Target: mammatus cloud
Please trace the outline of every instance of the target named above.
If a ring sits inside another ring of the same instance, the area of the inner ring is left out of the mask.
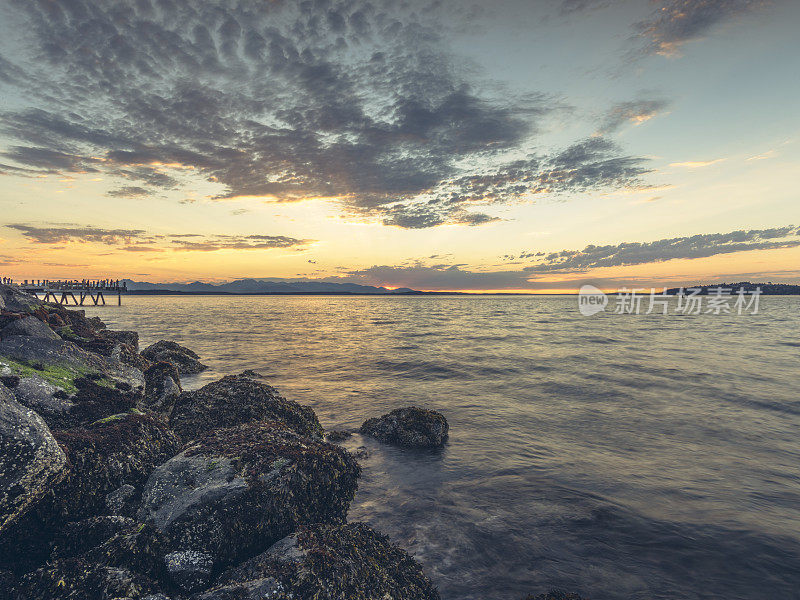
[[[314,240],[275,235],[254,234],[248,235],[206,235],[191,233],[186,234],[152,235],[143,230],[125,229],[106,229],[88,226],[52,227],[39,227],[22,224],[10,224],[5,227],[19,231],[29,240],[37,244],[52,245],[70,242],[87,243],[96,243],[113,246],[120,246],[120,249],[129,252],[162,252],[166,250],[181,251],[213,251],[225,249],[263,249],[288,248],[300,250],[312,244]]]
[[[217,199],[255,196],[287,201],[324,197],[341,203],[347,211],[399,227],[429,227],[447,223],[475,225],[494,221],[491,215],[469,210],[472,203],[459,185],[477,175],[473,165],[495,164],[511,195],[497,187],[492,202],[517,201],[527,186],[532,192],[581,190],[626,185],[644,172],[642,160],[607,145],[600,163],[570,166],[553,150],[522,164],[509,164],[508,155],[528,155],[541,120],[562,104],[542,95],[515,96],[493,92],[453,58],[437,25],[449,16],[444,4],[426,0],[375,4],[362,0],[330,0],[325,11],[311,3],[245,1],[237,2],[174,3],[145,0],[99,3],[83,0],[59,3],[15,0],[0,7],[0,17],[11,31],[25,31],[25,38],[0,63],[0,84],[29,100],[28,109],[7,109],[0,114],[0,132],[19,143],[5,152],[7,162],[40,172],[101,172],[123,181],[110,197],[140,196],[211,181],[218,186]]]
[[[668,101],[651,99],[649,100],[637,100],[619,103],[613,106],[606,114],[601,123],[598,133],[601,135],[607,135],[616,131],[625,125],[630,123],[637,125],[653,118],[664,111],[668,105]]]
[[[630,285],[633,280],[620,277],[613,279],[585,279],[591,270],[606,267],[619,267],[657,263],[678,259],[694,259],[745,251],[800,247],[800,227],[790,226],[780,228],[757,230],[743,230],[719,234],[707,234],[658,240],[653,242],[629,242],[605,246],[589,245],[581,250],[567,250],[550,253],[529,251],[506,255],[504,259],[516,262],[522,260],[532,263],[520,269],[484,270],[469,269],[463,264],[426,264],[422,262],[402,265],[378,265],[347,273],[347,279],[359,283],[400,286],[426,290],[495,290],[552,289],[561,286],[576,287],[585,282],[602,283],[610,287],[617,285]],[[553,276],[562,276],[561,280],[554,283]]]

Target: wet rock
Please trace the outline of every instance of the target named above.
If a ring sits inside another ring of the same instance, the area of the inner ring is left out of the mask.
[[[5,387],[0,387],[0,533],[4,530],[63,478],[66,459],[65,455],[43,420],[33,411],[19,404]]]
[[[330,442],[335,443],[339,443],[351,437],[353,433],[346,431],[334,430],[330,430],[325,433],[325,439]]]
[[[339,522],[343,520],[356,489],[360,468],[354,459],[343,449],[316,439],[300,436],[284,424],[272,422],[256,422],[213,432],[191,444],[186,450],[157,468],[149,478],[143,492],[139,520],[149,522],[166,534],[175,550],[193,550],[207,552],[222,566],[256,554],[303,524],[315,522]]]
[[[141,354],[147,359],[153,362],[169,362],[173,364],[180,374],[194,374],[202,372],[209,367],[199,362],[199,356],[191,350],[172,341],[159,341],[143,350]]]
[[[130,409],[136,406],[140,399],[144,388],[144,377],[139,370],[80,348],[71,342],[20,336],[12,336],[0,341],[0,377],[19,376],[19,384],[13,389],[18,401],[36,411],[52,428],[65,428]]]
[[[360,460],[365,460],[369,458],[370,454],[368,450],[365,446],[359,446],[353,453],[356,458]]]
[[[177,400],[170,419],[170,426],[188,441],[217,427],[228,427],[259,420],[277,421],[283,423],[300,435],[321,436],[322,428],[313,410],[282,397],[276,389],[249,376],[240,375],[225,377],[192,392],[184,392]]]
[[[165,556],[166,570],[171,581],[181,590],[189,592],[205,587],[210,579],[213,566],[213,559],[210,554],[191,550],[171,552]]]
[[[167,417],[172,414],[174,406],[182,391],[178,372],[173,364],[166,362],[157,362],[151,366],[144,372],[145,382],[145,391],[143,405],[148,409]]]
[[[106,495],[127,484],[140,489],[154,468],[179,452],[180,444],[177,436],[162,423],[147,415],[127,413],[106,418],[88,426],[55,431],[54,435],[66,453],[70,467],[64,479],[37,509],[48,520],[74,520],[99,514],[105,510]]]
[[[380,417],[366,420],[362,425],[360,430],[362,434],[371,436],[383,442],[403,447],[418,448],[431,448],[443,446],[448,437],[449,426],[445,418],[440,412],[413,407],[397,409]]]
[[[133,486],[129,484],[125,484],[106,495],[105,504],[107,512],[111,515],[131,516],[136,512],[137,489]]]
[[[14,335],[43,338],[53,340],[60,339],[57,333],[46,324],[34,316],[26,316],[26,317],[14,320],[0,330],[0,340]]]
[[[333,525],[317,524],[305,527],[278,542],[263,553],[228,571],[221,576],[215,588],[196,596],[193,600],[225,600],[235,598],[254,600],[262,598],[322,598],[339,599],[364,598],[375,599],[394,598],[406,600],[439,600],[438,591],[424,574],[420,565],[404,551],[390,542],[387,538],[362,523]],[[258,595],[253,592],[260,586],[269,588],[274,595]]]
[[[98,564],[82,558],[72,558],[53,562],[22,577],[16,589],[19,599],[76,600],[110,600],[130,598],[137,599],[148,594],[156,593],[160,591],[157,585],[146,577],[122,567],[115,567]]]

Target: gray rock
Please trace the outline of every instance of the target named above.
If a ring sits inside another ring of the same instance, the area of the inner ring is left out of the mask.
[[[63,478],[66,457],[43,420],[33,411],[19,404],[5,387],[0,386],[0,533],[5,529]]]
[[[136,489],[133,485],[125,484],[106,495],[105,503],[106,507],[110,515],[130,516],[137,510],[133,504],[136,496]]]
[[[0,340],[14,335],[34,337],[53,340],[60,339],[57,333],[35,316],[28,316],[21,319],[16,319],[4,327],[0,332]]]
[[[173,364],[180,374],[194,374],[199,373],[209,368],[199,361],[199,356],[191,350],[174,342],[162,340],[145,348],[141,353],[146,359],[155,362],[169,362]]]
[[[330,442],[335,443],[339,443],[351,437],[352,437],[352,433],[347,431],[337,430],[330,430],[325,433],[325,439]]]
[[[144,372],[145,382],[144,406],[148,409],[168,417],[173,411],[174,406],[182,391],[179,375],[174,365],[167,362],[157,362],[151,366]]]
[[[44,304],[35,297],[20,291],[10,286],[0,284],[0,300],[2,300],[5,310],[13,312],[32,312]]]
[[[205,552],[190,550],[170,552],[164,558],[167,572],[173,583],[182,590],[189,592],[205,587],[210,579],[213,566],[213,557]]]
[[[264,600],[274,598],[283,598],[283,593],[287,590],[274,578],[269,577],[217,587],[213,589],[199,594],[192,597],[192,600]]]
[[[74,404],[66,395],[63,388],[52,384],[48,382],[38,375],[35,374],[29,377],[19,377],[17,383],[12,390],[18,402],[38,413],[46,422],[56,425],[63,416],[67,414],[74,408]],[[2,358],[0,358],[0,374],[6,373],[12,374],[12,370],[7,367],[2,368]]]
[[[134,331],[122,330],[119,331],[106,329],[99,332],[99,337],[111,340],[117,343],[131,346],[137,353],[139,349],[139,337],[138,332]]]
[[[397,409],[380,417],[366,420],[362,425],[360,431],[364,435],[368,435],[381,441],[403,447],[416,448],[434,448],[443,446],[448,437],[449,426],[445,418],[440,412],[413,407]]]
[[[258,422],[215,431],[196,441],[181,453],[155,469],[144,487],[138,520],[152,524],[166,535],[173,550],[197,550],[210,553],[217,565],[225,566],[262,551],[300,525],[315,522],[343,521],[355,491],[360,468],[352,457],[341,448],[321,441],[300,436],[281,423]]]

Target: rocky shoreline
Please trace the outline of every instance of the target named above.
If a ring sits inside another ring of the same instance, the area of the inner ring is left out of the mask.
[[[86,318],[84,312],[44,303],[0,284],[0,598],[94,599],[203,600],[317,599],[436,600],[440,595],[418,562],[372,527],[345,519],[362,471],[358,458],[337,444],[351,432],[325,432],[312,409],[287,399],[252,371],[226,376],[195,391],[183,391],[179,376],[205,370],[199,355],[173,342],[162,341],[140,351],[137,332],[108,330],[99,318]],[[359,432],[385,443],[417,448],[442,446],[450,429],[443,414],[414,407],[404,407],[365,422]],[[575,600],[575,595],[552,592],[536,599]]]

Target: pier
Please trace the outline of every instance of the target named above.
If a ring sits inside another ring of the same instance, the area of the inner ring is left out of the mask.
[[[106,305],[106,295],[117,296],[117,304],[121,305],[121,294],[127,291],[127,284],[118,280],[105,279],[103,280],[32,280],[14,281],[10,284],[26,293],[30,294],[43,301],[63,305],[72,305],[79,306],[88,305],[90,300],[93,305]]]

